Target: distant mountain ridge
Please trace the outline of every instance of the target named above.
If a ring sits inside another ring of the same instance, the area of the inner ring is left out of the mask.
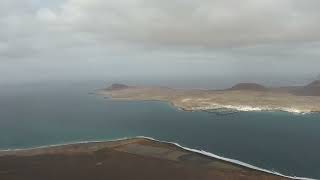
[[[282,87],[283,90],[292,94],[299,96],[320,96],[320,80],[316,80],[305,86],[296,86]],[[272,91],[277,89],[275,88],[266,88],[266,87],[256,83],[240,83],[226,90],[239,90],[258,91],[265,91],[269,90]]]
[[[227,91],[259,91],[271,91],[269,92],[277,91],[281,90],[279,91],[290,93],[299,96],[320,96],[320,80],[316,80],[305,86],[292,86],[276,88],[269,88],[259,84],[255,83],[239,83],[235,85],[228,89],[224,89]],[[113,84],[104,90],[111,91],[122,90],[127,89],[133,87],[123,84],[122,84],[117,83]]]

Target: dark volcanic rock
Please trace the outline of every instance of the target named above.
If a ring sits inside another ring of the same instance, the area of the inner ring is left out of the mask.
[[[115,83],[116,84],[113,84],[109,87],[105,89],[111,91],[114,90],[120,90],[129,88],[129,86],[123,84],[119,84]]]
[[[244,90],[259,91],[266,91],[267,89],[267,88],[259,84],[253,83],[241,83],[237,84],[228,90]]]
[[[293,93],[297,95],[304,96],[320,96],[320,80],[315,80],[317,81],[314,81],[306,86],[300,88],[294,91]]]

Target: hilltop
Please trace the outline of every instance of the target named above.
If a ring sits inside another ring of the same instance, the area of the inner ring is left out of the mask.
[[[320,80],[316,80],[311,83],[305,86],[299,88],[292,92],[295,94],[301,96],[320,96]]]
[[[113,84],[104,90],[114,91],[112,90],[120,90],[129,88],[130,86],[123,84],[122,84],[117,83]]]

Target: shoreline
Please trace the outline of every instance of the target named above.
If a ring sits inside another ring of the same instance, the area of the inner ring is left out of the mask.
[[[174,147],[180,148],[186,151],[206,156],[212,158],[216,159],[239,166],[247,168],[253,170],[269,174],[291,179],[298,180],[318,180],[316,179],[304,177],[290,176],[285,175],[281,173],[261,168],[255,166],[238,160],[225,157],[221,156],[202,150],[195,149],[186,147],[179,144],[175,142],[165,141],[155,139],[155,138],[143,136],[136,136],[134,137],[129,137],[119,138],[108,140],[86,141],[71,142],[69,143],[56,144],[41,146],[26,148],[10,149],[4,150],[0,150],[0,157],[14,154],[26,151],[41,150],[47,149],[49,150],[53,148],[61,148],[72,145],[85,145],[97,143],[101,143],[116,142],[128,140],[143,139],[164,144],[171,145],[176,146]]]
[[[297,114],[320,113],[320,96],[301,96],[293,94],[289,92],[277,90],[275,89],[266,91],[250,90],[221,90],[177,89],[162,87],[146,87],[126,86],[119,89],[110,87],[106,89],[96,90],[96,95],[98,95],[120,101],[124,100],[129,101],[161,101],[166,102],[178,109],[181,109],[185,111],[196,111],[219,110],[230,110],[242,112],[275,111],[281,111]]]
[[[230,111],[241,112],[284,112],[298,115],[302,115],[314,113],[320,113],[319,111],[307,111],[296,109],[278,107],[280,108],[259,107],[247,106],[238,106],[228,105],[224,105],[217,104],[214,108],[206,107],[200,107],[192,108],[191,110],[185,109],[182,110],[187,111],[193,111],[191,112],[202,111],[206,112],[209,111],[217,111],[222,110],[222,112],[226,111],[226,112]]]
[[[276,108],[260,107],[242,106],[224,105],[216,104],[214,108],[200,107],[189,108],[181,107],[175,104],[169,100],[155,100],[149,99],[151,100],[145,99],[141,99],[119,98],[115,98],[110,95],[106,96],[103,94],[96,93],[97,96],[101,96],[106,99],[109,100],[117,102],[159,102],[168,104],[171,107],[179,111],[194,112],[207,112],[207,113],[211,111],[222,112],[229,112],[227,111],[236,112],[283,112],[292,114],[297,115],[318,114],[320,114],[320,111],[305,111],[292,108],[281,108],[283,107]]]

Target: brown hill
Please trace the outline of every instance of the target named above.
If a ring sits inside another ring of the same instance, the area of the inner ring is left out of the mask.
[[[315,80],[317,81],[314,81],[306,86],[299,88],[293,92],[295,94],[301,96],[320,96],[320,80]]]
[[[229,89],[227,90],[243,90],[258,91],[266,91],[267,89],[267,88],[259,84],[253,83],[240,83],[238,84],[237,84]]]
[[[111,91],[116,90],[120,90],[129,88],[129,86],[128,85],[120,84],[114,83],[116,84],[112,84],[110,87],[106,88],[106,90]]]

